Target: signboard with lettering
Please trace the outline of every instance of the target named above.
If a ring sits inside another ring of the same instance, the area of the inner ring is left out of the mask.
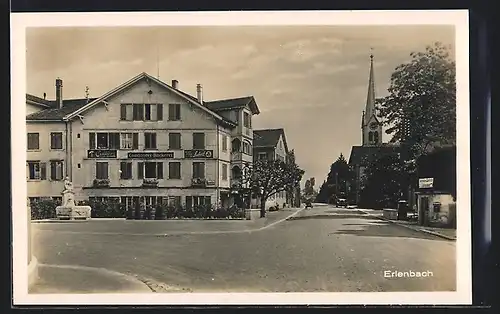
[[[210,159],[214,157],[213,152],[213,150],[185,150],[184,153],[184,157],[187,158],[199,158]]]
[[[128,154],[128,158],[143,159],[156,159],[173,158],[174,156],[174,152],[129,152]]]
[[[419,188],[431,188],[433,187],[434,179],[435,178],[420,178],[419,181]]]
[[[117,150],[88,150],[87,158],[97,158],[95,159],[102,158],[117,158]]]

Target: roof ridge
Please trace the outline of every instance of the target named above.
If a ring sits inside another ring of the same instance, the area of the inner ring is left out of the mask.
[[[217,102],[233,100],[249,98],[255,97],[251,95],[247,95],[249,96],[243,96],[230,98],[216,99],[217,100],[203,101],[206,103]]]

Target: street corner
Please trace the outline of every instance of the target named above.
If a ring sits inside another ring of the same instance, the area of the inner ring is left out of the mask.
[[[154,292],[146,283],[131,275],[117,272],[102,268],[82,266],[70,265],[39,264],[37,280],[29,289],[29,294],[53,294],[92,293],[150,293]]]

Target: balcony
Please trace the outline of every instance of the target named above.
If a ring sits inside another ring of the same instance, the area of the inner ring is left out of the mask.
[[[191,186],[194,187],[206,187],[208,185],[208,181],[204,178],[192,178],[191,181]]]
[[[108,179],[94,179],[93,183],[93,187],[98,188],[104,188],[109,187],[110,183],[110,180]]]
[[[144,178],[143,181],[142,186],[145,187],[149,188],[153,188],[157,187],[159,182],[158,179],[154,178]]]

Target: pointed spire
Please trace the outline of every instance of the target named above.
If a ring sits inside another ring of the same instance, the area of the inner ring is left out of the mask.
[[[369,78],[368,89],[366,106],[365,113],[365,125],[374,113],[375,115],[375,84],[374,80],[373,59],[373,51],[370,55],[370,69]]]

